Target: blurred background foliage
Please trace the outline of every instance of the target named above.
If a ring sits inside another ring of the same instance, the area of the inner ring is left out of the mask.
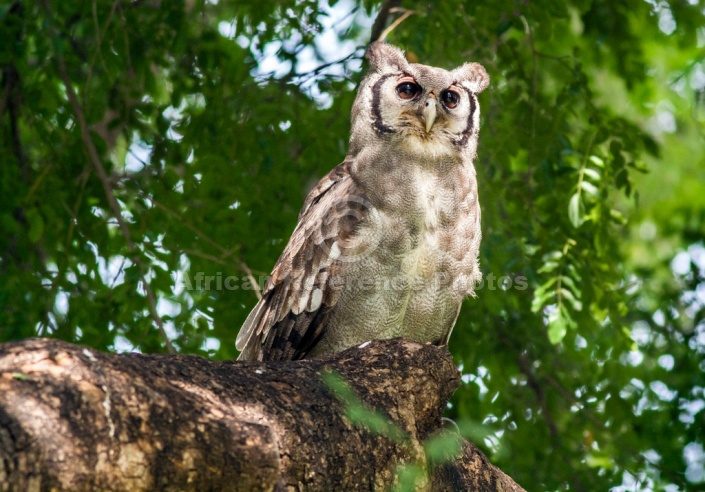
[[[233,339],[258,295],[253,283],[262,283],[289,237],[307,190],[346,155],[351,104],[372,30],[405,49],[410,60],[450,68],[471,60],[484,64],[492,78],[491,88],[480,96],[483,122],[477,166],[483,207],[482,288],[465,304],[449,345],[464,376],[447,412],[495,463],[529,490],[702,490],[705,477],[705,7],[701,1],[587,0],[405,1],[247,0],[75,0],[5,1],[0,4],[0,342],[44,335],[111,351],[174,351],[224,359],[237,357]]]

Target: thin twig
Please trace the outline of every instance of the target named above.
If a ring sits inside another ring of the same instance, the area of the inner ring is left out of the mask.
[[[11,85],[5,75],[3,78],[4,82],[4,85],[2,93],[0,97],[0,116],[2,116],[5,111],[9,97]]]
[[[406,19],[410,16],[419,12],[412,10],[405,10],[404,13],[385,29],[381,34],[378,39],[378,41],[384,41],[388,35]]]
[[[182,249],[183,254],[184,253],[191,256],[196,256],[208,260],[226,267],[231,266],[230,264],[218,257],[200,251],[187,248]]]
[[[121,274],[123,274],[125,265],[127,258],[123,257],[122,258],[121,263],[119,268],[112,280],[110,284],[110,288],[113,288],[114,286]]]
[[[36,191],[43,180],[52,168],[54,166],[51,164],[46,164],[40,173],[34,181],[26,195],[24,201],[25,203],[29,203],[33,196]]]
[[[90,136],[88,127],[76,94],[71,84],[64,62],[63,57],[57,53],[56,59],[60,75],[65,86],[68,99],[73,109],[79,124],[82,139],[89,155],[89,158],[103,186],[107,201],[110,209],[115,217],[128,246],[131,251],[135,250],[135,245],[131,238],[129,229],[121,213],[120,206],[115,197],[108,177],[100,161],[100,158]]]
[[[85,96],[88,92],[93,73],[93,68],[100,53],[102,41],[113,19],[117,6],[118,8],[119,0],[115,0],[108,17],[101,31],[97,15],[97,1],[93,0],[92,7],[92,12],[97,36],[95,44],[95,50],[88,66],[86,81],[84,88],[84,97],[83,104],[86,105]],[[101,56],[101,60],[105,66],[105,62]]]
[[[544,379],[548,384],[558,391],[563,397],[565,399],[573,404],[580,406],[581,413],[599,429],[605,429],[605,424],[589,410],[585,408],[585,404],[576,397],[555,378],[547,374]]]
[[[534,374],[529,360],[527,356],[521,353],[517,359],[519,370],[526,376],[528,386],[533,390],[535,394],[549,429],[550,433],[554,440],[558,440],[558,431],[551,412],[548,405],[544,391],[539,381]]]
[[[258,301],[262,299],[262,295],[260,291],[260,287],[253,276],[252,272],[249,268],[243,261],[238,259],[239,267],[244,270],[251,284],[254,288],[255,294],[258,299]]]
[[[19,77],[15,65],[11,63],[2,70],[3,91],[0,100],[0,116],[2,116],[8,106],[12,102],[10,99],[12,91],[17,83]],[[6,14],[5,20],[12,16],[17,16],[20,25],[24,19],[24,4],[20,1],[15,1],[10,7]],[[22,44],[22,39],[23,29],[18,29],[14,40],[3,40],[9,43],[13,42],[18,45]],[[10,111],[13,108],[9,107]]]
[[[8,94],[6,104],[9,115],[11,141],[13,150],[20,168],[22,180],[26,182],[29,178],[29,169],[25,152],[22,144],[19,125],[20,115],[20,76],[15,66],[11,64],[3,71],[3,77]]]
[[[232,252],[215,241],[202,231],[188,221],[180,214],[161,203],[156,200],[152,200],[155,206],[179,219],[182,224],[184,225],[200,238],[221,252],[224,258],[229,258],[232,254]],[[252,271],[245,262],[238,258],[235,258],[238,268],[244,272],[253,286],[256,297],[260,300],[262,297],[258,283],[255,278]],[[225,264],[221,259],[217,263]],[[205,255],[205,253],[200,253],[199,256]]]
[[[309,71],[301,73],[295,73],[290,77],[286,77],[282,79],[283,81],[294,80],[299,80],[297,83],[306,81],[311,78],[317,75],[328,68],[341,64],[344,64],[348,61],[356,58],[357,48],[356,50],[344,57],[340,59],[322,64],[315,68]]]
[[[559,56],[555,55],[550,55],[537,50],[533,49],[534,54],[539,57],[558,62],[572,72],[575,72],[575,67],[567,62],[573,59],[573,57],[566,55]]]
[[[531,97],[532,104],[531,121],[531,143],[529,153],[528,163],[531,168],[533,168],[535,153],[535,143],[537,108],[537,88],[538,68],[537,53],[535,49],[534,35],[531,27],[526,18],[522,15],[520,18],[525,27],[525,31],[528,37],[532,53],[532,74]]]
[[[38,333],[41,337],[45,334],[44,325],[48,330],[50,322],[49,315],[51,310],[57,293],[60,281],[64,276],[67,266],[70,249],[70,245],[73,239],[75,228],[78,223],[78,212],[83,199],[83,196],[90,172],[83,172],[80,178],[80,183],[79,190],[72,210],[63,202],[64,207],[70,217],[69,227],[64,242],[64,253],[59,262],[57,272],[52,281],[47,298],[47,303],[45,321],[40,324]],[[89,167],[86,165],[85,169],[89,171]]]

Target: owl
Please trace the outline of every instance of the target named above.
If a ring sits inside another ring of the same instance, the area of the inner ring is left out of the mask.
[[[330,355],[370,340],[402,337],[423,343],[447,344],[464,298],[474,294],[474,288],[481,278],[478,260],[481,231],[476,175],[473,163],[477,151],[480,113],[477,95],[488,86],[489,78],[483,66],[469,62],[451,71],[407,61],[401,49],[377,41],[365,52],[370,68],[360,86],[352,109],[349,151],[344,161],[323,177],[306,198],[293,233],[264,288],[262,296],[240,330],[236,342],[242,360],[295,360]]]

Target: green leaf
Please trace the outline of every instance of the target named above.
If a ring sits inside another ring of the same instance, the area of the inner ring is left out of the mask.
[[[576,285],[576,284],[573,279],[570,276],[564,275],[562,276],[561,277],[561,282],[564,286],[568,287],[574,291],[579,292],[579,290]]]
[[[560,267],[560,263],[556,261],[545,261],[541,266],[537,271],[537,272],[541,274],[550,273],[554,271]]]
[[[570,198],[568,209],[568,213],[569,219],[574,228],[578,228],[582,223],[582,219],[580,213],[580,209],[581,205],[580,200],[580,193],[576,193]]]
[[[614,469],[614,462],[609,456],[605,455],[599,455],[592,453],[586,456],[586,461],[587,465],[594,468]]]
[[[610,209],[610,219],[614,222],[621,225],[626,225],[627,221],[626,217],[618,210],[614,209]]]
[[[45,227],[44,221],[38,210],[35,208],[30,208],[26,213],[27,220],[29,224],[28,237],[31,243],[37,243],[41,238],[44,233]]]
[[[598,190],[594,185],[587,181],[582,181],[580,184],[582,189],[591,195],[596,196],[600,195],[599,194]]]
[[[576,297],[569,289],[563,288],[560,291],[561,296],[564,301],[568,301],[573,309],[576,311],[582,311],[582,302],[578,299]]]
[[[426,474],[424,470],[420,465],[413,463],[405,464],[399,466],[396,472],[397,483],[391,489],[392,492],[413,492],[417,491],[420,484],[425,478]]]
[[[556,276],[551,278],[543,284],[538,287],[535,291],[535,294],[539,296],[543,295],[543,293],[547,292],[554,285],[555,285],[559,277],[560,276]]]
[[[568,263],[565,267],[569,277],[570,278],[575,281],[580,282],[581,278],[582,278],[575,267],[572,263]]]
[[[561,251],[555,250],[557,251],[552,251],[546,254],[542,257],[542,261],[544,262],[555,261],[559,260],[563,257],[563,253]]]
[[[588,177],[595,181],[600,181],[601,179],[601,175],[596,171],[590,168],[586,167],[584,168],[583,169],[583,173]]]
[[[449,462],[456,458],[461,449],[461,443],[457,434],[449,432],[441,432],[428,439],[424,444],[424,449],[429,462],[436,465]]]
[[[631,332],[628,327],[627,328],[626,326],[622,328],[622,332],[630,342],[630,351],[634,351],[638,350],[638,346],[636,342],[634,340],[632,336]]]
[[[549,315],[548,324],[548,337],[551,344],[555,345],[561,342],[567,333],[567,324],[559,309],[557,309]]]
[[[605,163],[604,163],[603,159],[600,158],[594,155],[592,155],[589,157],[589,161],[601,168],[604,168]]]
[[[375,410],[367,407],[359,398],[347,382],[338,373],[332,372],[323,372],[320,377],[326,385],[335,393],[338,398],[345,406],[347,416],[354,424],[365,428],[373,432],[390,438],[397,441],[401,441],[406,438],[404,431],[397,426],[390,418]]]

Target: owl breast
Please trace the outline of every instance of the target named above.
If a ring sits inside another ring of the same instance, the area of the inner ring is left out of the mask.
[[[378,276],[390,279],[377,295],[384,298],[388,309],[376,327],[376,335],[387,338],[401,336],[422,341],[436,342],[448,336],[463,298],[470,293],[480,275],[477,260],[480,237],[480,215],[476,197],[476,185],[474,169],[471,164],[452,160],[432,162],[418,161],[401,153],[390,160],[387,156],[384,174],[372,179],[366,179],[368,196],[373,200],[377,218],[369,224],[380,239],[367,260],[358,266],[360,276]],[[375,166],[376,173],[383,166]]]
[[[415,192],[417,213],[411,214],[416,223],[410,229],[419,231],[412,238],[406,261],[402,263],[401,271],[411,279],[406,308],[403,319],[404,330],[418,331],[427,340],[441,340],[448,336],[456,317],[461,300],[471,292],[478,274],[477,257],[479,242],[474,236],[479,233],[479,211],[474,194],[474,176],[464,176],[461,168],[445,174],[417,167],[410,175],[410,185]],[[464,180],[464,186],[459,187],[457,179],[448,179],[457,174]]]
[[[401,266],[401,273],[419,279],[427,279],[433,276],[441,270],[446,262],[444,257],[447,250],[451,245],[441,239],[444,231],[454,226],[459,218],[453,193],[439,185],[439,179],[435,174],[421,169],[415,169],[409,175],[409,197],[413,198],[407,209],[407,217],[405,221],[406,231],[397,232],[403,237],[407,237],[408,241],[397,241],[400,245],[399,254],[403,255],[404,260]]]

